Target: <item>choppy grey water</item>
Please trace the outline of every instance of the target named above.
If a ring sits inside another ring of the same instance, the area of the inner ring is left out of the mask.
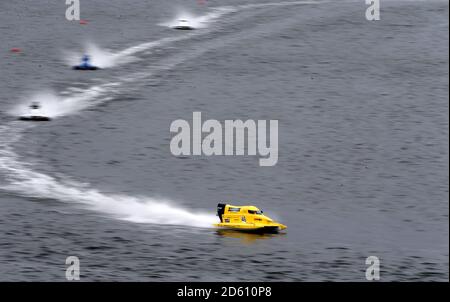
[[[365,281],[366,257],[373,255],[381,260],[381,281],[449,281],[448,168],[448,1],[382,1],[381,21],[367,22],[364,1],[346,2],[305,1],[301,4],[271,3],[267,1],[207,1],[203,6],[194,1],[127,1],[113,0],[81,1],[81,16],[88,24],[66,21],[64,1],[0,1],[0,9],[0,253],[0,281],[65,281],[66,256],[79,256],[82,280],[119,281]],[[273,167],[260,167],[255,156],[175,158],[169,150],[171,121],[178,119],[191,120],[193,111],[201,111],[205,119],[279,119],[279,162]],[[263,236],[237,233],[221,233],[207,227],[214,218],[216,203],[226,200],[238,204],[255,204],[289,227],[285,234]],[[81,54],[86,44],[106,68],[92,73],[73,72],[68,65],[76,53]],[[206,27],[190,32],[176,31],[163,25],[176,17],[178,11],[187,11],[208,21]],[[32,100],[38,100],[56,119],[40,124],[15,121],[17,115]],[[22,53],[9,53],[12,47],[21,47]]]

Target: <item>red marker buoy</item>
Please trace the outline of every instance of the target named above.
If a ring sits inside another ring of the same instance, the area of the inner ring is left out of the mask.
[[[81,20],[78,22],[82,25],[86,25],[88,23],[87,20]]]
[[[21,51],[21,49],[19,48],[11,48],[11,50],[10,51],[14,53],[20,53]]]

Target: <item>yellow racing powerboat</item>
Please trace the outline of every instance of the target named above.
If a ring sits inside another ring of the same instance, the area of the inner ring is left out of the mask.
[[[220,222],[214,226],[224,229],[228,229],[240,231],[251,232],[276,233],[287,228],[285,225],[274,221],[270,218],[264,215],[261,210],[254,206],[237,206],[219,203],[217,207],[217,214],[220,218]]]

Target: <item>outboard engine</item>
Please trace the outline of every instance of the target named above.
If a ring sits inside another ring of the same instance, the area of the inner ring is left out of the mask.
[[[219,203],[217,206],[217,216],[219,216],[221,222],[223,222],[223,220],[222,216],[224,213],[226,204]]]

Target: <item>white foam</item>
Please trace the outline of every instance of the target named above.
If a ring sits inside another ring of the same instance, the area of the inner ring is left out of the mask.
[[[116,218],[137,223],[147,223],[169,225],[180,225],[206,228],[210,227],[218,220],[214,215],[205,213],[187,210],[175,205],[170,200],[147,197],[133,197],[122,195],[111,195],[105,194],[95,189],[90,188],[89,184],[84,184],[64,179],[60,179],[32,170],[31,164],[22,162],[19,157],[12,149],[12,145],[20,139],[24,130],[30,127],[31,123],[21,123],[15,122],[0,127],[0,168],[6,178],[6,184],[0,185],[0,189],[35,198],[52,199],[72,203],[81,204],[92,210],[108,214]]]
[[[191,26],[195,29],[207,28],[210,24],[226,14],[231,13],[236,11],[236,9],[230,6],[223,6],[221,7],[213,8],[211,12],[207,14],[198,16],[192,13],[185,9],[178,9],[178,12],[175,17],[168,21],[163,22],[158,25],[172,28],[178,25],[180,20],[187,20]]]
[[[109,50],[104,49],[93,43],[87,43],[82,51],[78,52],[70,51],[64,51],[64,60],[68,66],[74,66],[80,64],[84,55],[89,55],[92,65],[102,68],[109,68],[132,62],[137,59],[129,55],[119,53],[115,53]]]
[[[23,101],[9,111],[9,114],[16,116],[28,115],[30,111],[29,107],[31,103],[36,102],[41,105],[40,114],[52,118],[56,118],[78,112],[89,107],[97,105],[102,100],[98,98],[107,90],[101,85],[97,85],[84,90],[70,94],[66,96],[60,96],[51,91],[38,92],[36,95]]]

